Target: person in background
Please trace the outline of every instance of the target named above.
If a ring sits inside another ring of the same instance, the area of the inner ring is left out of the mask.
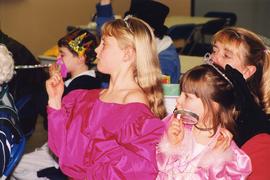
[[[216,66],[205,64],[193,68],[184,74],[180,81],[180,87],[181,93],[176,102],[176,109],[174,112],[174,116],[170,115],[163,120],[167,125],[167,129],[158,147],[157,154],[157,159],[159,171],[158,179],[164,180],[169,179],[245,179],[251,172],[251,163],[249,158],[229,137],[224,140],[225,144],[228,148],[224,152],[221,147],[215,149],[219,136],[230,137],[228,130],[233,134],[235,123],[235,116],[237,116],[235,109],[233,88],[231,83],[223,73],[221,68]]]
[[[67,95],[71,91],[77,89],[96,89],[101,88],[101,83],[100,79],[96,76],[96,72],[93,68],[96,66],[94,62],[96,58],[95,48],[97,47],[97,41],[95,36],[89,32],[85,30],[79,29],[75,29],[74,31],[70,32],[65,36],[58,41],[58,45],[60,53],[58,59],[57,64],[60,65],[60,70],[63,78],[66,78],[67,74],[70,73],[70,78],[65,81],[65,90],[63,96]]]
[[[155,154],[156,145],[165,127],[159,118],[163,118],[166,113],[163,101],[163,93],[161,83],[161,75],[153,31],[148,24],[137,18],[133,17],[128,17],[123,20],[119,19],[105,23],[102,29],[101,43],[96,49],[98,61],[97,68],[100,72],[110,75],[110,79],[109,88],[102,90],[80,90],[72,91],[62,99],[62,95],[64,90],[64,84],[60,75],[56,74],[49,79],[46,83],[47,91],[49,96],[48,107],[48,128],[48,144],[51,149],[59,159],[59,164],[62,171],[71,178],[82,179],[155,179],[157,174],[157,168]]]
[[[228,27],[216,33],[212,40],[213,50],[211,57],[213,62],[225,68],[225,74],[232,81],[237,100],[237,109],[241,112],[236,122],[236,128],[237,132],[234,138],[237,144],[248,154],[251,159],[253,170],[248,179],[270,179],[269,163],[270,161],[270,115],[270,54],[269,47],[267,47],[259,36],[252,32],[246,29],[238,27]]]
[[[18,143],[19,139],[23,136],[22,130],[20,128],[18,114],[13,97],[9,92],[8,83],[12,78],[14,74],[14,61],[10,52],[5,45],[1,44],[0,45],[0,101],[0,176],[1,178],[8,165],[10,161],[11,157],[11,153],[14,143]]]
[[[138,1],[132,0],[131,5],[129,11],[125,13],[125,16],[130,15],[134,16],[143,20],[150,25],[154,32],[156,38],[156,42],[159,59],[162,74],[166,75],[170,77],[170,83],[179,83],[180,71],[181,71],[180,66],[179,54],[178,54],[171,38],[167,34],[168,28],[164,25],[165,19],[169,12],[169,8],[165,5],[157,1],[147,0],[142,0]],[[104,23],[104,22],[109,21],[114,19],[114,16],[111,4],[111,0],[102,0],[96,5],[97,13],[96,23],[98,31]]]
[[[12,80],[8,83],[10,91],[13,96],[16,103],[21,103],[19,113],[20,125],[26,137],[30,137],[35,129],[36,121],[39,114],[45,117],[46,115],[46,106],[43,106],[44,103],[39,102],[46,102],[46,98],[45,82],[49,76],[45,70],[41,68],[34,69],[18,69]],[[4,44],[9,50],[12,53],[15,65],[31,65],[40,64],[36,59],[32,53],[22,44],[14,39],[10,37],[0,30],[0,43]]]
[[[97,47],[97,41],[95,36],[89,32],[85,30],[80,29],[76,29],[58,40],[59,53],[56,64],[55,64],[50,67],[50,74],[52,77],[56,73],[61,74],[61,78],[65,79],[64,86],[64,90],[63,97],[69,94],[74,90],[79,89],[97,89],[101,88],[101,80],[96,75],[96,71],[92,69],[95,65],[94,62],[96,58],[95,48]],[[68,179],[58,168],[59,167],[57,161],[55,161],[49,150],[46,142],[42,147],[37,149],[33,152],[24,155],[20,163],[16,168],[11,178],[20,179],[46,178],[53,179]]]

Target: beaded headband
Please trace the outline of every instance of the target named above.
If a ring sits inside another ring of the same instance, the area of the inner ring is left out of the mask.
[[[204,56],[204,59],[203,59],[205,63],[213,67],[219,74],[223,76],[224,79],[228,82],[229,82],[230,85],[233,86],[233,84],[229,78],[215,66],[212,59],[211,60],[211,55],[210,53],[206,53]]]
[[[130,31],[133,33],[132,28],[131,30],[130,24],[126,21],[130,18],[134,16],[131,15],[127,15],[123,20],[126,26],[129,30]]]

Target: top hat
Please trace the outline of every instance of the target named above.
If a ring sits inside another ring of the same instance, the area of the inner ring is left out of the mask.
[[[132,15],[143,20],[151,26],[154,30],[155,37],[156,36],[162,39],[164,35],[167,34],[168,28],[164,25],[165,19],[167,16],[169,12],[169,7],[159,2],[151,0],[147,0],[141,1],[143,0],[138,1],[134,0],[131,3],[130,10],[125,13],[125,17],[127,15]]]

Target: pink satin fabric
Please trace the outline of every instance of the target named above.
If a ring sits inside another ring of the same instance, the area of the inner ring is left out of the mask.
[[[107,103],[99,100],[99,90],[75,90],[63,98],[61,110],[56,110],[48,107],[48,144],[50,148],[59,158],[60,167],[63,172],[74,179],[155,179],[158,172],[157,167],[155,154],[156,146],[160,138],[164,131],[164,123],[153,115],[147,106],[141,103],[131,103],[127,104]]]
[[[215,152],[213,149],[215,143],[218,135],[218,131],[212,138],[207,146],[202,150],[194,157],[190,158],[190,156],[195,149],[194,148],[195,139],[193,137],[192,133],[191,128],[185,126],[185,131],[184,138],[181,144],[176,147],[170,146],[167,138],[165,133],[159,145],[157,152],[157,160],[158,164],[159,172],[157,179],[159,180],[176,179],[195,179],[206,180],[211,179],[226,180],[235,179],[239,180],[244,179],[251,173],[251,163],[249,158],[242,150],[238,148],[234,142],[232,142],[229,148],[224,152]],[[167,127],[170,122],[171,116],[169,116],[164,119]],[[169,149],[173,147],[174,149]]]

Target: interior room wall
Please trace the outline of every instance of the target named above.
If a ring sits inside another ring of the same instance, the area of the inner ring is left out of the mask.
[[[198,16],[203,16],[206,12],[211,11],[228,11],[236,13],[238,18],[237,22],[237,26],[239,26],[247,28],[257,33],[267,37],[270,38],[270,21],[268,20],[270,13],[270,1],[268,0],[217,0],[194,0],[195,2],[195,15]]]
[[[86,25],[88,23],[95,12],[95,5],[99,0],[21,0],[0,0],[0,29],[7,34],[22,43],[32,51],[34,55],[38,56],[51,46],[56,44],[56,41],[66,33],[66,27],[69,25]],[[190,15],[190,0],[162,0],[160,1],[170,7],[170,15]],[[130,0],[113,0],[113,7],[116,14],[122,14],[129,8]]]

